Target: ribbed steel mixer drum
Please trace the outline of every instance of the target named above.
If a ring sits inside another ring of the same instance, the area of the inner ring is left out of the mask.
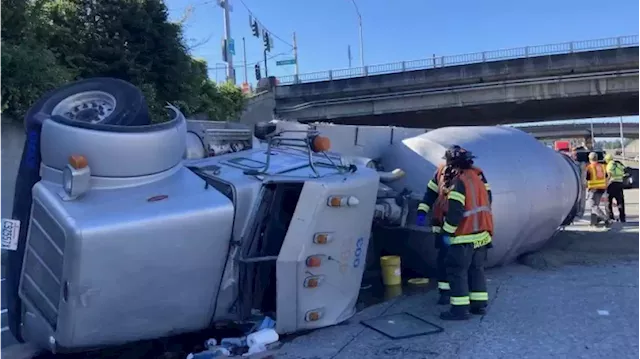
[[[447,147],[456,144],[472,152],[477,156],[475,164],[483,170],[490,184],[493,195],[493,210],[495,231],[494,248],[490,251],[488,267],[512,262],[520,254],[540,248],[549,239],[570,213],[581,196],[580,183],[580,173],[576,166],[562,155],[547,147],[525,132],[509,127],[448,127],[431,131],[416,137],[405,139],[402,143],[394,144],[381,160],[386,168],[402,168],[407,175],[402,179],[389,185],[397,190],[407,188],[415,192],[423,193],[438,164],[443,163],[442,157]]]

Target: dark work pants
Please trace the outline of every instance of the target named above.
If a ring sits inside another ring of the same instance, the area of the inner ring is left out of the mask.
[[[448,250],[447,246],[443,245],[442,240],[442,236],[439,234],[435,234],[436,248],[438,252],[437,255],[437,275],[438,287],[440,294],[448,296],[450,287],[447,277],[446,264],[445,262]]]
[[[624,196],[624,187],[622,182],[611,182],[608,187],[607,190],[609,198],[608,201],[608,214],[610,219],[614,220],[613,209],[613,201],[615,198],[619,211],[619,218],[622,223],[626,221],[625,211]]]
[[[483,308],[487,306],[488,296],[484,268],[487,257],[487,246],[485,246],[474,249],[473,244],[454,244],[449,247],[445,262],[446,266],[447,276],[451,290],[450,291],[450,300],[452,312],[467,312],[470,308]]]

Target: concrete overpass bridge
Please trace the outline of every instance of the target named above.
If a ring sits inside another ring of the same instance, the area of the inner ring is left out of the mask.
[[[591,124],[587,123],[585,124],[568,124],[542,125],[512,126],[529,133],[539,139],[585,138],[591,138]],[[593,137],[620,137],[620,123],[593,122]],[[623,123],[622,131],[625,138],[637,139],[639,136],[639,123]]]
[[[638,70],[639,64],[638,35],[613,38],[502,50],[455,56],[435,57],[430,59],[300,75],[296,77],[280,77],[279,84],[253,100],[242,119],[243,122],[254,122],[264,118],[266,112],[281,118],[302,121],[324,121],[364,125],[392,125],[408,127],[434,128],[450,125],[486,125],[564,119],[638,115]]]

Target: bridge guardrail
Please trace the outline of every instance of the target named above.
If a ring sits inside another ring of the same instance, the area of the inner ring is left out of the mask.
[[[523,47],[447,56],[434,56],[429,59],[425,59],[373,65],[362,67],[324,71],[278,77],[279,82],[278,86],[352,78],[395,73],[409,71],[485,62],[549,55],[565,54],[580,52],[638,46],[639,40],[639,35],[630,35],[611,38],[607,38]]]

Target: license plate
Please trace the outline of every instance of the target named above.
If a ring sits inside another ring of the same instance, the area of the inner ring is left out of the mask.
[[[18,240],[20,229],[21,224],[19,220],[10,219],[6,219],[2,218],[2,250],[7,250],[16,251],[18,244]]]

